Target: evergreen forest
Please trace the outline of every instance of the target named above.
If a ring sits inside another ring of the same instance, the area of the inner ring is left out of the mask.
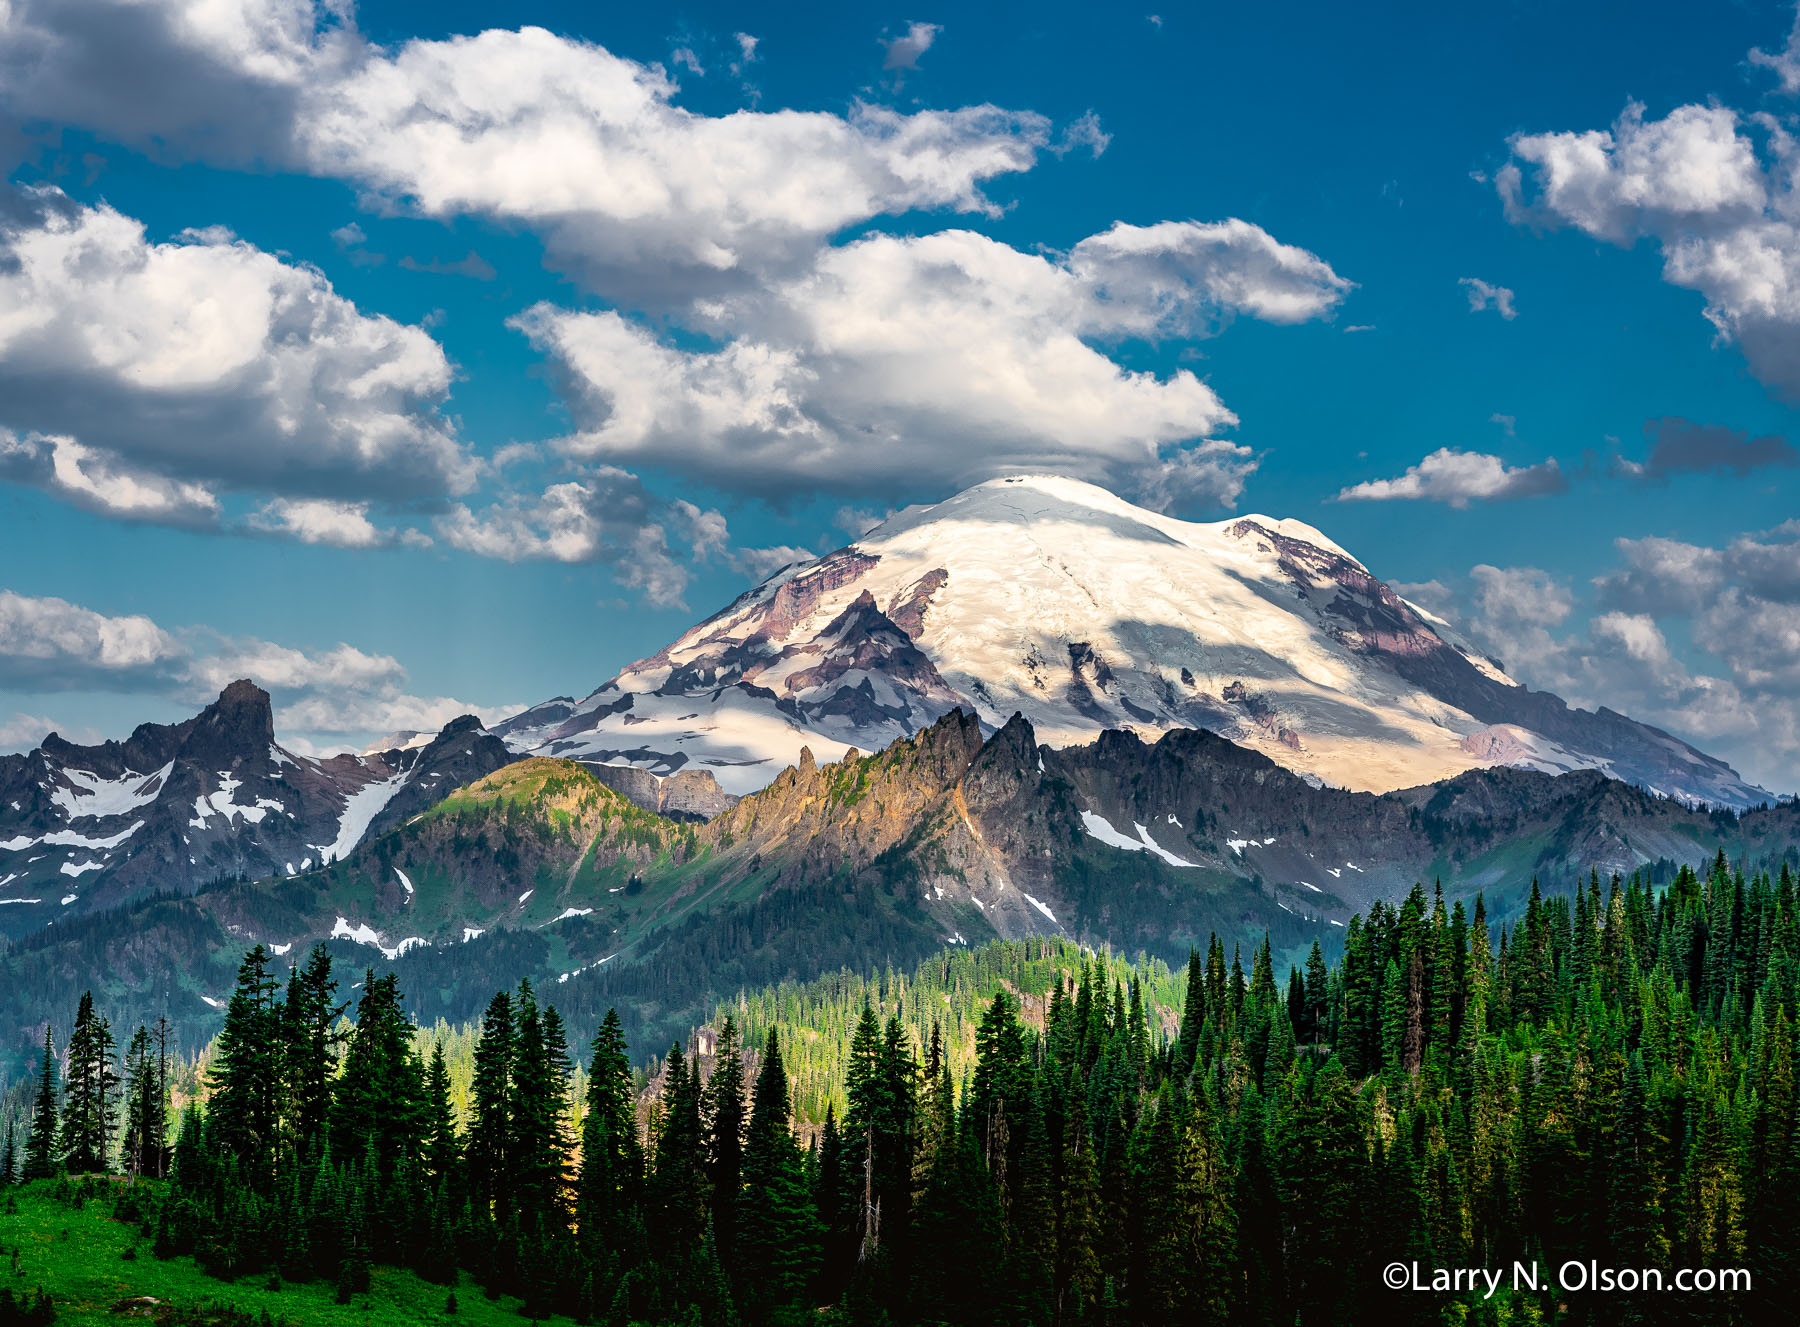
[[[323,947],[283,970],[261,945],[245,954],[221,1033],[196,1074],[172,1063],[165,1029],[146,1025],[121,1041],[87,997],[64,1038],[47,1033],[22,1124],[6,1126],[0,1183],[69,1187],[72,1177],[113,1175],[97,1190],[163,1259],[189,1259],[216,1278],[326,1283],[353,1305],[380,1266],[516,1297],[525,1316],[610,1324],[962,1324],[1745,1323],[1785,1320],[1800,1262],[1800,1151],[1795,1078],[1800,908],[1791,874],[1742,876],[1722,859],[1661,886],[1616,878],[1530,899],[1510,930],[1491,928],[1479,895],[1468,906],[1421,887],[1350,922],[1334,961],[1319,947],[1280,973],[1266,938],[1244,953],[1213,936],[1179,971],[1043,939],[945,951],[909,973],[833,977],[742,994],[654,1059],[628,1045],[617,1013],[579,1035],[529,982],[494,994],[476,1028],[420,1029],[393,974],[364,973],[347,989]],[[1558,1288],[1553,1270],[1571,1260],[1617,1269],[1746,1269],[1749,1287],[1712,1293],[1585,1293]],[[1421,1268],[1548,1268],[1541,1288],[1393,1290],[1383,1276],[1393,1262]],[[0,1318],[49,1322],[55,1305],[8,1285]]]

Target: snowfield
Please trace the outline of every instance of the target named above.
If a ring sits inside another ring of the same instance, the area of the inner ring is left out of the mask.
[[[359,843],[373,820],[410,778],[410,770],[388,779],[370,783],[349,796],[346,802],[337,837],[332,844],[323,848],[320,862],[321,866],[343,858]]]
[[[1411,787],[1496,763],[1555,772],[1589,766],[1655,787],[1665,784],[1513,724],[1478,720],[1455,699],[1487,712],[1496,691],[1517,684],[1446,623],[1407,603],[1322,532],[1300,522],[1252,514],[1215,523],[1186,522],[1137,507],[1092,484],[1048,475],[989,480],[934,506],[909,508],[833,555],[785,568],[662,650],[601,685],[557,725],[523,725],[508,739],[517,751],[636,766],[658,775],[708,769],[728,793],[757,790],[809,748],[818,762],[884,747],[958,706],[975,712],[990,732],[1021,712],[1050,747],[1087,743],[1104,729],[1133,729],[1149,740],[1170,729],[1207,727],[1314,781],[1366,792]],[[1644,761],[1675,760],[1678,775],[1747,805],[1760,798],[1725,768],[1639,729]],[[1432,656],[1437,695],[1395,662]]]

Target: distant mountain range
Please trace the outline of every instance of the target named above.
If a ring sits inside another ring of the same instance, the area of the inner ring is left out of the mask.
[[[560,1009],[585,1017],[621,1001],[638,1029],[659,1034],[739,986],[882,962],[911,962],[944,945],[1049,933],[1177,959],[1211,931],[1245,939],[1269,932],[1279,953],[1297,956],[1374,901],[1436,879],[1453,898],[1485,890],[1492,919],[1503,925],[1536,877],[1554,890],[1598,872],[1645,870],[1660,878],[1722,852],[1741,864],[1800,865],[1800,805],[1702,811],[1586,771],[1473,770],[1437,784],[1377,795],[1316,786],[1260,754],[1203,731],[1171,731],[1152,744],[1118,731],[1076,748],[1043,746],[1022,717],[987,735],[975,716],[956,710],[880,752],[820,765],[810,756],[704,822],[648,812],[577,762],[539,756],[507,764],[422,810],[394,816],[340,860],[255,882],[217,884],[190,898],[148,898],[20,939],[0,965],[0,1046],[28,1043],[45,1011],[95,985],[117,1009],[170,1013],[196,1038],[214,1026],[242,948],[259,941],[285,956],[324,940],[349,964],[399,967],[419,1017],[472,1018],[482,992],[525,976],[552,988]]]
[[[359,754],[302,758],[277,743],[268,694],[242,680],[185,723],[141,726],[125,741],[83,747],[56,737],[0,765],[0,1053],[40,1038],[42,1019],[92,986],[122,1016],[170,1013],[193,1039],[210,1033],[243,947],[260,940],[284,955],[321,940],[348,960],[403,967],[419,1017],[469,1018],[481,993],[531,975],[575,1014],[624,1001],[638,1033],[671,1027],[736,986],[923,956],[942,945],[1050,933],[1178,958],[1212,929],[1298,952],[1373,902],[1436,880],[1454,897],[1484,891],[1499,922],[1537,876],[1556,887],[1594,870],[1667,874],[1721,852],[1747,866],[1800,866],[1800,804],[1774,801],[1716,759],[1607,709],[1591,714],[1524,687],[1313,529],[1260,517],[1199,526],[1154,515],[1074,480],[1000,480],[900,516],[829,557],[786,569],[582,700],[558,696],[487,730],[467,715],[437,734],[399,733]]]
[[[276,743],[269,695],[248,681],[238,681],[196,717],[175,725],[142,724],[124,741],[83,747],[52,735],[29,754],[0,756],[0,936],[25,934],[61,918],[102,910],[157,890],[187,893],[216,879],[293,876],[350,852],[362,839],[438,802],[446,793],[504,765],[512,758],[504,743],[467,715],[423,743],[378,752],[313,759],[286,751]]]
[[[822,759],[884,747],[960,707],[992,733],[1018,712],[1054,747],[1089,742],[1106,731],[1212,730],[1314,781],[1362,791],[1392,791],[1495,765],[1557,773],[1588,767],[1662,795],[1742,809],[1771,799],[1718,759],[1609,709],[1587,712],[1518,684],[1444,622],[1404,599],[1324,534],[1298,522],[1253,515],[1214,524],[1187,523],[1138,508],[1091,484],[1051,476],[985,482],[933,507],[910,509],[827,557],[785,568],[651,657],[632,664],[581,700],[553,699],[496,728],[513,750],[670,774],[710,774],[731,795],[762,788],[807,745]]]

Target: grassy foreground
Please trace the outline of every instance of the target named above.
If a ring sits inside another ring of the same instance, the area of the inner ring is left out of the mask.
[[[445,1312],[450,1288],[430,1283],[407,1271],[378,1267],[373,1270],[371,1290],[346,1305],[336,1303],[334,1286],[325,1282],[271,1284],[267,1275],[231,1282],[208,1275],[189,1258],[159,1260],[152,1252],[152,1240],[133,1224],[115,1219],[111,1199],[105,1192],[81,1202],[75,1195],[87,1189],[43,1181],[0,1192],[0,1284],[21,1297],[42,1289],[54,1297],[58,1325],[158,1321],[186,1324],[254,1322],[284,1320],[295,1327],[397,1327],[420,1323],[450,1323],[473,1327],[522,1327],[518,1300],[507,1297],[491,1301],[465,1276],[455,1289],[457,1312]],[[114,1310],[123,1301],[145,1297],[160,1303]]]

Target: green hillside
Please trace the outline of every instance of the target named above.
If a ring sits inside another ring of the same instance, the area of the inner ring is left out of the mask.
[[[120,1180],[38,1181],[6,1191],[0,1202],[0,1287],[20,1296],[48,1293],[54,1305],[58,1327],[143,1320],[175,1327],[256,1327],[265,1321],[308,1327],[407,1327],[420,1323],[454,1323],[469,1327],[518,1327],[520,1301],[506,1295],[490,1299],[464,1276],[454,1288],[432,1283],[407,1270],[382,1266],[372,1270],[370,1289],[341,1304],[331,1283],[288,1283],[266,1272],[236,1280],[209,1275],[189,1257],[157,1258],[152,1230],[138,1223],[139,1214],[153,1212],[169,1186],[147,1181],[130,1188]],[[445,1311],[453,1293],[456,1311]]]

